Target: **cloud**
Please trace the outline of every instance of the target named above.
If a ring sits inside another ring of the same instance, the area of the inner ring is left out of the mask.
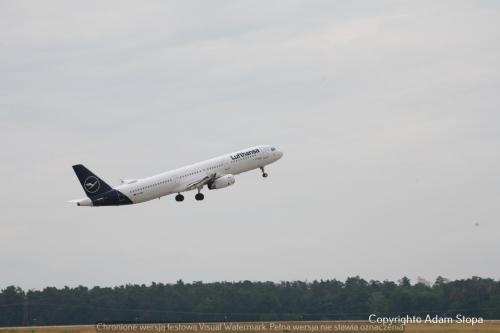
[[[289,279],[341,278],[358,274],[366,278],[397,279],[404,275],[432,279],[439,274],[452,278],[475,275],[497,277],[499,269],[479,262],[478,257],[494,254],[498,193],[498,146],[499,6],[490,2],[381,2],[364,4],[324,1],[279,1],[260,3],[245,1],[187,2],[51,2],[42,4],[29,2],[1,2],[0,9],[0,135],[2,174],[7,175],[0,198],[4,204],[0,234],[0,264],[3,268],[0,286],[14,284],[36,289],[49,285],[112,285],[131,282],[190,280]],[[142,205],[112,209],[77,209],[64,201],[83,196],[70,165],[81,162],[114,185],[121,178],[138,178],[260,143],[277,144],[285,153],[285,158],[269,168],[270,178],[263,181],[257,172],[238,176],[235,187],[209,193],[201,205],[188,196],[181,206],[168,197]],[[467,229],[477,220],[482,230]],[[399,263],[387,267],[387,259]]]

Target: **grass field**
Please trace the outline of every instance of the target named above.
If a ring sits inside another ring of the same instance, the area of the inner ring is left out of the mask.
[[[154,333],[159,332],[234,332],[242,333],[249,332],[279,333],[280,332],[402,332],[401,328],[393,330],[381,330],[374,325],[367,327],[368,323],[358,322],[282,322],[278,323],[238,323],[239,326],[228,326],[228,323],[224,324],[214,323],[204,324],[198,323],[170,324],[145,324],[140,327],[125,326],[121,330],[119,326],[99,328],[94,325],[68,326],[55,326],[20,328],[0,328],[0,333],[79,333],[134,332]],[[417,333],[451,333],[460,332],[489,333],[496,332],[500,333],[500,321],[487,321],[482,324],[477,324],[473,326],[461,324],[409,324],[404,327],[404,332]]]

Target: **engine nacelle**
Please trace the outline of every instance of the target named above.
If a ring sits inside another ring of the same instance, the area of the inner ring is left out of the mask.
[[[234,184],[235,183],[235,179],[233,175],[231,174],[227,174],[229,175],[226,175],[216,179],[212,182],[208,184],[208,187],[210,190],[224,188]]]

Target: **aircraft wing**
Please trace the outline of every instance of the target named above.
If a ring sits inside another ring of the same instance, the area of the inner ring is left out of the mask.
[[[201,179],[192,183],[188,184],[186,188],[186,191],[194,189],[200,188],[212,181],[215,180],[216,176],[216,173],[213,174],[209,175],[208,175]]]

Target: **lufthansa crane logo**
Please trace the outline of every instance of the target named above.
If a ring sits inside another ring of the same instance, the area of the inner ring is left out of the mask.
[[[84,186],[85,190],[89,193],[95,193],[99,190],[100,186],[100,182],[99,181],[96,177],[92,176],[90,176],[86,178],[84,182]]]

